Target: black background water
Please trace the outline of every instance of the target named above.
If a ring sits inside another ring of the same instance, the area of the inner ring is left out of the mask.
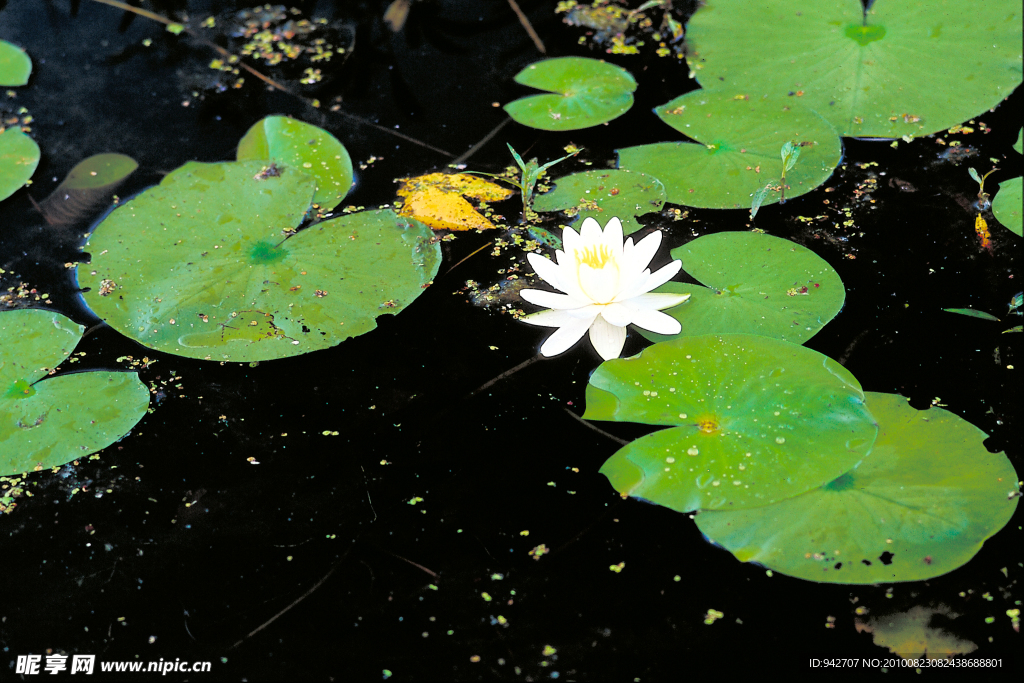
[[[544,332],[470,304],[458,291],[468,278],[490,284],[509,259],[480,253],[446,275],[453,264],[494,238],[471,232],[450,243],[435,285],[399,316],[381,318],[378,330],[327,351],[251,366],[196,362],[155,353],[102,327],[82,341],[83,368],[115,368],[121,355],[156,360],[140,376],[159,389],[151,415],[95,461],[29,476],[31,496],[0,520],[4,595],[0,608],[0,645],[12,666],[18,654],[93,653],[103,660],[209,660],[214,670],[193,680],[362,679],[396,678],[665,679],[691,675],[805,673],[809,657],[883,657],[890,654],[854,629],[854,609],[865,606],[875,615],[942,603],[963,616],[945,626],[980,646],[972,657],[1003,657],[1004,676],[1020,668],[1019,639],[1004,612],[1021,605],[1020,512],[966,567],[932,581],[878,586],[818,585],[766,572],[706,543],[689,516],[619,497],[596,470],[619,446],[567,414],[582,414],[587,377],[600,360],[588,346],[530,366],[471,396],[479,386],[535,355]],[[540,56],[504,0],[422,2],[398,34],[382,24],[385,2],[294,3],[305,12],[357,31],[354,55],[309,94],[325,103],[320,109],[259,86],[213,93],[212,51],[151,21],[92,2],[18,0],[0,9],[0,37],[25,47],[36,65],[31,82],[4,104],[28,107],[43,156],[29,191],[41,200],[80,159],[99,152],[126,152],[141,163],[121,195],[141,190],[187,160],[227,161],[244,131],[265,114],[287,113],[334,132],[358,162],[376,156],[345,203],[372,206],[394,201],[394,178],[442,169],[505,119],[500,104],[527,93],[511,77]],[[982,249],[973,231],[976,186],[965,169],[1002,168],[988,183],[1020,174],[1020,157],[1010,149],[1022,119],[1020,91],[983,120],[992,131],[957,137],[978,154],[956,166],[932,138],[899,145],[845,140],[845,161],[825,186],[785,205],[762,208],[757,226],[811,247],[837,269],[847,286],[847,307],[807,345],[845,363],[867,390],[902,393],[921,409],[935,399],[989,433],[989,450],[1004,450],[1021,470],[1017,336],[999,334],[1020,318],[991,323],[941,312],[944,307],[974,307],[1000,315],[1019,285],[1019,239],[993,224],[993,251]],[[609,125],[560,135],[510,124],[468,161],[472,169],[497,172],[510,163],[504,142],[545,161],[573,141],[598,168],[614,158],[613,148],[676,137],[649,110],[693,87],[682,64],[644,55],[615,59],[640,81],[634,109]],[[0,260],[4,289],[23,280],[52,294],[53,308],[88,326],[96,321],[75,296],[68,270],[88,223],[61,232],[45,226],[22,190],[0,205]],[[671,248],[705,233],[748,228],[744,211],[692,210],[682,222],[649,215]],[[581,31],[561,25],[551,2],[522,2],[552,55],[608,56],[576,44]],[[445,156],[327,110],[340,94],[343,111],[449,151]],[[236,6],[183,1],[146,7],[200,18]],[[644,427],[599,425],[625,439],[645,433]],[[842,230],[837,207],[850,207],[856,227]],[[794,218],[824,213],[834,217],[810,228]],[[555,176],[587,168],[575,160],[558,167]],[[528,552],[542,543],[551,551],[536,561]],[[631,333],[627,354],[647,344]],[[855,199],[872,176],[878,188]],[[709,608],[726,616],[705,626]],[[499,209],[514,217],[516,200]]]

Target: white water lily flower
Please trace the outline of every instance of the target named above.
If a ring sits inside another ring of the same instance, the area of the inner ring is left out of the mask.
[[[595,218],[586,218],[579,234],[567,226],[562,235],[563,249],[556,251],[557,264],[539,254],[529,253],[528,260],[540,278],[565,294],[526,288],[519,293],[526,301],[549,309],[523,317],[522,321],[535,325],[558,328],[541,346],[541,355],[553,356],[568,350],[589,330],[591,342],[605,360],[619,357],[625,342],[627,325],[633,324],[659,334],[678,334],[681,330],[680,322],[661,311],[686,301],[691,294],[655,293],[649,292],[671,279],[681,269],[681,261],[676,260],[652,274],[648,266],[660,246],[661,232],[653,232],[634,245],[632,238],[624,240],[619,218],[611,218],[603,231]]]

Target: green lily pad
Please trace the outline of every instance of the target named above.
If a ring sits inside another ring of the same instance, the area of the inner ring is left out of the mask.
[[[1022,177],[1016,177],[999,184],[999,189],[992,203],[993,214],[999,223],[1018,236],[1022,236]]]
[[[663,185],[658,179],[644,173],[622,170],[593,170],[557,178],[554,190],[534,197],[533,208],[538,211],[553,211],[568,210],[573,216],[574,223],[592,216],[603,226],[612,217],[619,217],[622,223],[623,233],[628,235],[642,228],[636,217],[648,213],[661,210],[665,202],[666,194]]]
[[[32,62],[24,50],[4,40],[0,40],[0,86],[9,87],[26,85],[32,70]]]
[[[37,167],[40,157],[40,150],[34,140],[17,128],[8,128],[0,132],[0,200],[6,199],[28,182]]]
[[[532,95],[506,104],[504,108],[511,118],[524,125],[548,131],[563,131],[583,129],[611,121],[628,111],[632,105],[636,82],[628,71],[604,61],[580,57],[559,57],[531,64],[515,76],[516,82],[555,94]]]
[[[1020,154],[1024,154],[1024,128],[1021,129],[1023,130],[1019,131],[1017,140],[1012,148]]]
[[[641,334],[652,341],[662,341],[680,336],[714,333],[750,333],[772,337],[799,344],[806,342],[839,313],[845,301],[845,288],[839,275],[827,262],[806,247],[778,237],[750,232],[722,232],[703,236],[671,251],[672,257],[682,260],[682,269],[706,286],[669,282],[654,291],[691,294],[691,300],[663,312],[681,321],[681,335],[665,336],[638,329]]]
[[[98,451],[124,436],[141,420],[149,407],[149,391],[135,373],[95,371],[46,377],[52,369],[67,358],[82,336],[83,327],[57,313],[38,309],[26,309],[0,313],[0,476],[52,468]]]
[[[288,165],[278,175],[259,178],[262,161],[208,163],[189,163],[166,176],[160,184],[113,211],[97,228],[84,248],[92,254],[91,263],[77,267],[87,304],[112,327],[148,347],[183,356],[221,361],[254,361],[286,357],[326,348],[375,328],[377,316],[401,312],[433,280],[441,256],[431,230],[417,221],[398,216],[390,211],[367,211],[325,221],[293,233],[310,205],[315,181]]]
[[[860,0],[804,3],[796,9],[789,0],[767,0],[753,4],[745,0],[708,0],[692,17],[687,27],[688,61],[702,87],[748,90],[753,100],[763,94],[788,97],[812,107],[833,124],[840,135],[895,138],[906,135],[918,137],[949,128],[996,106],[1021,83],[1021,6],[1017,0],[996,0],[972,5],[969,11],[957,0],[929,0],[925,2],[877,1],[866,15]]]
[[[123,154],[110,153],[93,155],[76,164],[61,184],[45,199],[40,204],[41,213],[51,225],[64,225],[71,224],[94,211],[108,201],[118,186],[137,169],[138,163],[132,158]]]
[[[634,358],[605,361],[591,376],[586,392],[585,419],[626,421],[671,426],[631,442],[608,459],[600,470],[621,494],[641,498],[683,512],[699,509],[738,509],[761,506],[805,493],[847,472],[870,452],[877,430],[857,380],[838,363],[806,347],[755,335],[733,334],[686,337],[653,345]]]
[[[897,394],[866,393],[869,408],[878,421],[880,433],[871,453],[858,467],[807,494],[754,510],[702,512],[695,519],[702,532],[743,561],[756,562],[783,573],[810,581],[857,584],[922,580],[945,574],[967,563],[988,539],[1009,521],[1017,505],[1018,488],[1016,472],[1004,453],[989,453],[982,443],[988,435],[954,414],[936,407],[920,412]]]
[[[619,167],[644,172],[657,177],[665,185],[669,202],[703,208],[751,208],[751,195],[771,181],[779,185],[783,170],[782,147],[787,142],[800,147],[799,161],[786,174],[785,198],[791,198],[805,194],[826,181],[841,159],[842,144],[833,127],[819,115],[792,98],[755,96],[741,91],[710,91],[698,90],[679,97],[655,109],[659,117],[673,128],[698,142],[665,142],[618,149]],[[761,205],[779,202],[782,196],[781,192],[769,192]]]
[[[278,166],[292,166],[313,177],[316,182],[316,190],[313,201],[325,211],[331,210],[341,202],[351,189],[354,175],[351,159],[345,147],[333,135],[318,127],[284,116],[268,116],[253,125],[238,143],[237,161],[264,160],[274,163],[275,167],[263,172],[273,174]]]

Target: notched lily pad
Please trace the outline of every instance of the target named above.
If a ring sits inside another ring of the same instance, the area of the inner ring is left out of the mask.
[[[661,292],[688,292],[693,295],[687,303],[664,311],[681,322],[683,336],[713,333],[749,333],[772,337],[799,344],[806,342],[839,313],[845,301],[845,288],[839,275],[826,261],[807,248],[785,239],[752,232],[722,232],[703,236],[671,251],[672,257],[682,260],[682,268],[706,287],[670,282],[655,290]],[[659,341],[674,338],[639,330],[648,339]]]
[[[373,330],[380,315],[399,313],[430,284],[440,262],[440,251],[428,227],[385,210],[361,212],[319,223],[294,233],[310,205],[315,181],[289,166],[274,176],[260,177],[263,161],[190,163],[171,173],[159,184],[117,209],[97,227],[85,247],[93,261],[77,268],[87,304],[115,329],[147,346],[178,355],[222,361],[252,361],[286,357],[334,346],[343,340]]]
[[[26,85],[32,70],[32,62],[24,50],[7,41],[0,40],[0,86],[9,87]]]
[[[856,379],[838,363],[805,347],[754,335],[732,334],[686,337],[653,345],[634,358],[606,361],[592,375],[586,391],[585,419],[637,422],[671,427],[636,439],[613,455],[600,469],[619,493],[645,499],[683,513],[697,509],[744,509],[794,497],[832,480],[866,457],[878,432]]]
[[[51,370],[68,357],[81,337],[84,328],[57,313],[38,309],[26,309],[0,313],[0,476],[52,468],[98,451],[124,436],[146,413],[149,403],[149,392],[136,373],[93,371],[47,377]]]
[[[817,582],[860,584],[922,580],[940,576],[965,564],[979,551],[984,541],[1000,530],[1012,518],[1019,496],[1016,472],[1004,453],[990,453],[983,445],[986,433],[954,414],[936,407],[918,412],[902,396],[869,392],[866,401],[879,426],[879,436],[870,455],[856,468],[806,494],[753,510],[701,512],[695,519],[702,532],[743,561],[755,562],[789,575]]]
[[[698,90],[684,95],[656,108],[655,112],[664,122],[697,142],[665,142],[618,149],[620,168],[645,172],[658,178],[665,185],[669,202],[703,208],[750,208],[752,195],[770,181],[780,184],[783,168],[781,149],[788,142],[800,148],[799,162],[786,173],[785,198],[792,198],[808,192],[826,181],[841,159],[843,148],[834,128],[819,115],[792,98],[754,96],[747,92]],[[779,202],[782,192],[769,192],[761,205]]]
[[[0,132],[0,200],[6,199],[27,183],[36,169],[40,158],[40,150],[35,141],[16,127],[10,127]]]
[[[636,220],[637,216],[661,210],[666,200],[666,193],[661,181],[647,174],[633,171],[612,169],[588,171],[561,177],[556,180],[554,190],[534,197],[533,208],[538,211],[564,211],[571,216],[574,223],[591,216],[604,226],[612,216],[620,218],[624,234],[630,234],[644,227]]]
[[[949,128],[998,105],[1021,83],[1021,4],[1016,0],[995,0],[972,5],[969,12],[957,0],[932,0],[912,3],[895,0],[877,0],[866,14],[860,0],[803,3],[797,12],[789,0],[766,0],[753,4],[745,0],[707,0],[687,23],[688,63],[704,89],[747,89],[753,99],[765,94],[799,99],[830,121],[842,136],[887,137],[922,136]]]
[[[602,124],[620,116],[632,106],[636,82],[628,71],[604,61],[580,57],[559,57],[531,64],[516,75],[516,82],[555,94],[534,95],[516,100],[504,106],[505,111],[517,122],[535,128],[552,131],[578,130]]]
[[[264,160],[276,166],[262,171],[271,175],[277,172],[277,166],[290,166],[313,177],[316,182],[316,190],[313,201],[325,211],[329,211],[338,205],[351,189],[354,175],[351,159],[345,147],[333,135],[318,127],[284,116],[268,116],[253,125],[238,144],[237,161]]]

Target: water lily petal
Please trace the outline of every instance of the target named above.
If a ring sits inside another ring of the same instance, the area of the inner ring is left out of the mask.
[[[623,259],[625,261],[624,270],[629,273],[638,273],[644,271],[648,266],[652,259],[659,249],[662,238],[661,232],[657,231],[646,236],[627,253],[624,250]]]
[[[648,277],[645,285],[646,291],[650,291],[666,283],[680,271],[681,267],[681,261],[675,260],[664,266],[650,275]]]
[[[568,314],[575,318],[587,318],[592,319],[603,312],[605,307],[606,306],[592,303],[578,308],[565,310]]]
[[[629,300],[628,305],[638,308],[648,310],[662,310],[676,306],[684,302],[690,298],[690,293],[683,293],[679,294],[664,292],[653,292],[640,295]]]
[[[559,251],[555,255],[559,260],[558,269],[559,289],[574,298],[580,301],[582,305],[590,302],[589,298],[581,289],[577,273],[578,271],[578,264],[576,258],[575,253],[569,254]]]
[[[572,321],[561,327],[548,337],[541,348],[541,354],[545,356],[553,356],[564,352],[577,343],[591,326],[592,321],[588,319],[573,319]]]
[[[598,316],[590,327],[590,339],[598,353],[606,360],[618,358],[624,345],[626,336],[626,328],[613,325],[606,321],[602,316]]]
[[[610,262],[600,269],[591,268],[588,264],[580,264],[578,272],[579,285],[584,295],[591,301],[595,303],[608,303],[612,301],[620,289],[618,268],[616,262]]]
[[[592,217],[587,217],[582,224],[580,232],[580,236],[583,242],[588,246],[600,243],[602,238],[602,231],[599,223]],[[563,246],[565,244],[563,235]]]
[[[552,286],[562,291],[566,291],[564,286],[561,283],[561,269],[557,265],[547,258],[541,255],[532,252],[527,254],[527,258],[536,273],[545,281]]]
[[[638,308],[633,310],[632,323],[642,328],[658,334],[670,335],[681,333],[681,325],[678,320],[666,314],[656,310],[649,310]]]
[[[650,287],[647,287],[647,281],[650,275],[650,271],[647,270],[631,278],[627,284],[623,286],[613,300],[613,302],[623,302],[632,299],[649,291]]]
[[[591,302],[587,301],[580,301],[566,294],[561,294],[544,290],[528,289],[520,290],[520,297],[533,304],[547,308],[556,309],[564,309],[577,308]]]
[[[520,318],[521,321],[537,326],[552,327],[561,327],[575,323],[575,319],[579,316],[572,316],[568,310],[555,310],[547,309]]]
[[[635,309],[629,306],[628,304],[616,303],[595,307],[600,309],[600,314],[605,320],[613,325],[620,327],[624,327],[631,323]]]
[[[571,227],[567,227],[563,229],[562,242],[563,250],[568,260],[575,269],[576,258],[575,252],[583,246],[583,241],[579,234]],[[560,259],[559,264],[563,265]]]
[[[608,248],[613,257],[617,260],[621,260],[623,252],[623,235],[621,222],[616,216],[608,220],[601,236],[601,244]]]

